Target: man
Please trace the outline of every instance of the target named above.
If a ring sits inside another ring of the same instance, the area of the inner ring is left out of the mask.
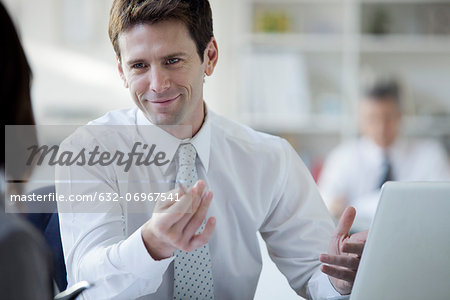
[[[99,145],[99,149],[123,152],[137,141],[142,144],[155,142],[161,158],[159,166],[152,165],[145,168],[133,168],[123,172],[118,166],[81,166],[57,167],[57,191],[61,194],[120,195],[121,199],[164,192],[175,188],[175,182],[182,184],[163,197],[175,196],[179,201],[159,201],[141,205],[128,201],[93,204],[94,213],[74,213],[86,209],[83,203],[59,204],[62,239],[65,253],[69,284],[84,279],[95,285],[83,295],[89,299],[170,299],[253,299],[261,267],[261,258],[256,234],[258,230],[267,243],[271,256],[296,292],[305,297],[318,299],[350,293],[367,233],[349,236],[348,231],[355,215],[353,207],[347,210],[333,235],[333,224],[309,173],[294,150],[282,139],[257,132],[219,116],[208,109],[203,100],[203,79],[212,74],[218,59],[217,43],[213,35],[211,12],[208,0],[187,1],[155,0],[133,1],[115,0],[111,10],[109,34],[117,56],[119,73],[137,108],[111,112],[95,121],[83,133],[77,132],[60,146],[66,151],[78,151],[87,145]],[[111,125],[127,125],[124,133],[118,133]],[[147,133],[143,126],[158,125]]]
[[[401,119],[401,108],[399,88],[395,81],[383,79],[377,82],[367,89],[361,102],[360,115],[362,137],[356,140],[348,142],[340,146],[331,153],[325,163],[319,183],[320,190],[331,212],[338,219],[347,205],[356,206],[359,215],[355,221],[357,228],[368,228],[375,212],[378,201],[380,188],[387,181],[407,181],[450,180],[449,164],[446,152],[440,145],[433,141],[427,140],[407,140],[399,138],[399,134]]]

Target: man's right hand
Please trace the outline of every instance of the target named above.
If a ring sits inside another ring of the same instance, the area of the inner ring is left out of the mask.
[[[202,232],[195,234],[203,223],[213,196],[211,191],[206,192],[202,195],[206,185],[204,181],[200,180],[188,191],[178,190],[170,191],[166,195],[172,193],[174,196],[177,192],[179,201],[158,201],[154,209],[152,217],[144,224],[141,233],[143,240],[147,250],[154,260],[159,260],[164,259],[172,256],[175,250],[178,249],[190,252],[206,244],[212,235],[214,231],[216,220],[213,216],[209,218]]]

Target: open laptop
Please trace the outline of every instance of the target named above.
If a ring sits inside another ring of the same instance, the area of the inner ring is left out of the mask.
[[[433,183],[429,182],[404,183],[400,182],[388,182],[383,187],[379,204],[372,224],[356,278],[350,300],[403,300],[423,300],[427,299],[450,300],[450,182]]]

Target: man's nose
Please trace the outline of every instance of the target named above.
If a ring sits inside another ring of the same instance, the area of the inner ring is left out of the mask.
[[[150,77],[149,81],[151,90],[156,93],[161,93],[168,89],[170,86],[169,73],[168,75],[167,71],[160,68],[153,68],[150,73]]]

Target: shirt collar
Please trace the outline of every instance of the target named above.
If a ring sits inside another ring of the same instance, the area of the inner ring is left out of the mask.
[[[399,156],[399,150],[401,143],[397,138],[392,145],[384,149],[378,145],[371,139],[365,136],[361,136],[361,140],[364,146],[367,157],[372,160],[375,158],[378,164],[383,164],[386,154],[391,163],[395,156]]]
[[[200,160],[204,168],[206,173],[208,172],[210,153],[211,145],[211,117],[207,106],[205,102],[205,118],[201,128],[197,133],[190,141],[194,146],[198,154]]]
[[[377,166],[383,163],[384,151],[381,147],[376,144],[373,140],[365,136],[361,136],[361,141],[363,148],[363,155],[370,161],[376,162]]]
[[[149,141],[153,140],[159,151],[166,153],[166,158],[172,162],[180,144],[189,142],[192,143],[196,150],[201,163],[205,169],[206,174],[208,172],[211,143],[211,123],[207,105],[205,104],[205,118],[201,128],[194,137],[182,140],[173,136],[161,128],[152,124],[145,116],[141,110],[137,108],[136,119],[136,123],[138,126],[138,132],[140,126],[148,125],[152,125],[149,130],[147,128],[144,135],[140,129],[141,136],[143,136],[145,140]],[[160,167],[165,175],[170,164],[166,164]]]

